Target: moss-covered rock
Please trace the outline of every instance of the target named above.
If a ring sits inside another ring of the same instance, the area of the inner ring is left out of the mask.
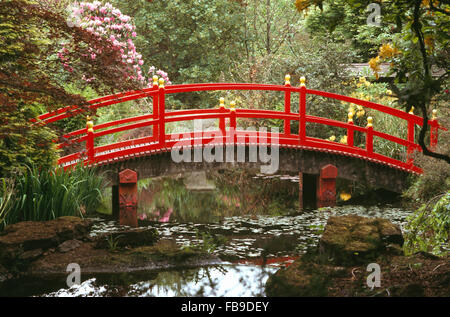
[[[266,295],[270,297],[284,297],[327,296],[327,290],[329,278],[327,275],[327,271],[320,265],[301,260],[299,260],[287,268],[281,269],[271,276],[266,283]]]
[[[321,254],[329,258],[335,265],[347,265],[347,266],[364,263],[375,259],[382,254],[394,249],[398,254],[398,248],[403,245],[403,238],[401,230],[398,226],[393,224],[386,219],[378,218],[368,218],[355,215],[349,215],[338,217],[332,216],[329,219],[319,243],[319,249]]]

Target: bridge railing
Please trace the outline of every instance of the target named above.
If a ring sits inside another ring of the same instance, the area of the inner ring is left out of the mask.
[[[86,128],[68,133],[63,137],[78,143],[85,143],[87,150],[60,157],[59,164],[66,167],[74,165],[83,160],[88,164],[103,164],[121,159],[162,151],[167,151],[181,142],[178,134],[166,134],[167,123],[204,119],[218,119],[218,131],[223,137],[223,143],[231,139],[235,144],[238,137],[249,134],[238,130],[236,124],[238,118],[266,118],[283,120],[283,133],[256,134],[257,143],[259,138],[275,136],[279,139],[280,146],[293,147],[332,152],[355,156],[385,164],[415,173],[421,173],[421,169],[414,165],[411,153],[422,148],[415,143],[414,126],[423,126],[423,119],[413,114],[375,103],[346,96],[306,88],[305,80],[302,76],[300,87],[290,86],[290,77],[286,76],[285,85],[234,83],[215,83],[172,85],[165,87],[163,81],[154,78],[153,87],[99,98],[90,101],[89,109],[93,110],[119,103],[149,97],[153,98],[153,113],[95,125],[89,119]],[[233,103],[230,108],[225,108],[224,99],[221,98],[219,108],[211,109],[195,109],[166,112],[165,99],[168,94],[195,92],[202,91],[227,91],[231,90],[284,91],[284,111],[249,109],[236,109]],[[372,118],[368,118],[367,127],[361,127],[353,124],[353,114],[349,114],[349,120],[345,122],[310,115],[306,114],[306,98],[308,94],[346,102],[379,111],[406,121],[408,131],[406,140],[374,129]],[[347,143],[343,144],[307,136],[306,122],[342,128],[347,130]],[[107,145],[95,146],[95,139],[115,133],[152,126],[152,135]],[[406,161],[404,162],[374,152],[374,136],[406,147],[407,151]],[[85,110],[74,106],[70,106],[43,115],[38,118],[46,124],[69,117]],[[437,143],[438,130],[443,129],[438,123],[435,110],[429,123],[430,127],[430,144],[433,148]],[[354,146],[354,132],[359,132],[365,135],[365,148]],[[298,94],[299,102],[299,113],[293,113],[291,109],[291,94]],[[291,134],[291,121],[299,121],[298,134]],[[208,133],[202,138],[202,145],[210,144],[214,138]],[[190,145],[196,137],[194,132],[190,132],[190,139],[183,144]],[[67,146],[70,142],[64,142],[59,145],[60,149]],[[228,130],[225,124],[226,119],[230,122]]]

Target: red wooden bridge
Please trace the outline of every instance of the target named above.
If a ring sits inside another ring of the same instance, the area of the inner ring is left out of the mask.
[[[285,86],[279,85],[236,83],[215,83],[172,85],[165,87],[163,81],[155,78],[153,88],[125,92],[96,99],[89,101],[91,110],[137,99],[153,97],[153,113],[145,115],[94,125],[92,121],[88,121],[87,128],[68,133],[64,138],[80,143],[85,141],[86,149],[60,158],[58,163],[64,167],[73,166],[83,160],[89,164],[101,165],[138,156],[149,155],[165,151],[170,151],[175,144],[180,144],[180,134],[166,134],[166,123],[203,119],[218,119],[220,131],[204,133],[200,144],[208,145],[219,132],[224,136],[224,143],[237,141],[240,134],[248,135],[248,131],[236,131],[236,119],[241,118],[260,118],[285,120],[283,132],[277,134],[280,147],[291,147],[331,152],[354,157],[386,165],[412,173],[422,173],[421,169],[415,165],[410,156],[402,161],[373,152],[374,137],[378,137],[405,147],[408,153],[421,149],[415,141],[415,125],[423,126],[423,119],[413,114],[375,103],[346,96],[306,88],[303,77],[300,87],[291,86],[287,75]],[[227,90],[252,90],[285,92],[285,104],[284,111],[249,109],[235,109],[233,103],[231,108],[226,108],[222,100],[219,108],[211,109],[199,109],[175,111],[167,111],[165,104],[165,97],[170,94],[206,91],[224,91]],[[406,140],[374,129],[370,116],[366,127],[354,126],[352,118],[353,114],[349,114],[348,123],[306,114],[306,96],[309,94],[346,102],[372,109],[403,119],[408,132]],[[306,122],[309,122],[347,129],[347,144],[343,144],[307,136]],[[153,134],[146,137],[95,147],[95,139],[103,136],[149,126],[153,126]],[[66,118],[85,110],[74,106],[70,106],[38,116],[45,125]],[[438,129],[443,128],[439,125],[434,112],[433,118],[427,123],[431,126],[430,144],[433,148],[437,143]],[[358,147],[353,144],[354,131],[365,134],[365,148]],[[291,94],[298,94],[299,102],[299,113],[292,113],[291,108]],[[299,121],[299,134],[291,134],[291,121]],[[194,143],[198,136],[191,132],[191,140],[185,140],[186,145]],[[271,139],[273,133],[267,132],[266,138]],[[63,143],[58,146],[62,148],[70,143]],[[230,122],[228,129],[225,124],[226,119]]]
[[[306,88],[304,76],[299,87],[290,86],[290,75],[286,75],[284,85],[241,83],[207,83],[174,85],[164,86],[164,80],[154,77],[153,87],[145,89],[116,94],[91,100],[89,107],[92,113],[99,108],[142,98],[153,98],[153,113],[114,121],[96,125],[89,119],[86,128],[68,133],[62,137],[72,142],[85,144],[84,150],[61,157],[58,163],[66,169],[82,162],[87,165],[109,165],[171,151],[175,147],[188,147],[209,146],[213,144],[232,145],[270,144],[270,140],[277,138],[277,147],[299,149],[306,151],[331,153],[346,157],[370,162],[404,172],[420,174],[422,170],[413,163],[412,152],[422,150],[415,140],[415,126],[423,126],[423,119],[413,114],[379,104],[333,93],[320,91]],[[234,91],[232,90],[274,91],[284,93],[284,111],[249,109],[236,109],[232,102],[230,108],[226,108],[222,97],[218,108],[168,111],[165,105],[167,95],[205,91]],[[353,124],[353,113],[349,113],[347,122],[343,122],[307,114],[306,95],[314,95],[350,103],[375,110],[404,120],[407,137],[403,139],[375,129],[371,118],[366,119],[368,124],[364,127]],[[174,122],[190,121],[200,119],[218,119],[218,131],[206,131],[200,135],[194,131],[182,134],[166,134],[166,124]],[[279,119],[284,121],[284,129],[280,132],[267,132],[262,135],[258,131],[251,137],[248,131],[237,130],[237,122],[238,118],[267,119]],[[347,133],[347,140],[345,144],[308,136],[306,123],[313,123],[345,129]],[[96,139],[124,131],[152,126],[152,135],[106,145],[96,145]],[[375,136],[406,148],[404,161],[374,152],[374,140]],[[61,120],[87,110],[74,106],[69,106],[39,116],[40,122],[47,124]],[[433,117],[428,123],[430,127],[430,144],[433,148],[437,143],[440,126],[433,110]],[[361,147],[354,144],[355,131],[365,135],[365,146]],[[299,113],[293,113],[291,107],[291,98],[299,98]],[[291,121],[298,121],[298,133],[291,133]],[[68,146],[70,142],[64,142],[59,145],[60,149]]]

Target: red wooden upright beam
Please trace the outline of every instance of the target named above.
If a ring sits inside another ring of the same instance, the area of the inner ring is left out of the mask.
[[[415,137],[415,125],[413,120],[411,119],[408,120],[407,131],[407,140],[412,143],[414,143]],[[414,151],[414,147],[410,146],[408,146],[407,149],[407,163],[412,165],[413,161],[412,155]],[[411,109],[410,114],[413,114],[412,110]]]
[[[159,142],[162,147],[165,143],[165,92],[164,81],[161,77],[159,80],[159,91],[158,95],[159,107]]]
[[[237,140],[236,130],[237,126],[237,122],[235,105],[236,105],[235,101],[232,101],[230,104],[230,137],[234,144],[236,144]]]
[[[226,133],[226,128],[225,119],[226,118],[223,117],[219,118],[219,129],[221,132],[223,137],[225,137]],[[225,100],[222,96],[220,99],[219,109],[221,113],[222,113],[226,112],[225,105]]]
[[[86,132],[87,132],[86,147],[87,159],[88,163],[93,163],[94,161],[95,156],[94,133],[94,126],[93,121],[92,121],[90,116],[87,117]]]
[[[439,125],[437,119],[437,111],[435,110],[433,110],[432,114],[432,118],[430,122],[430,147],[433,151],[435,149],[438,142],[438,135]]]
[[[300,144],[305,144],[306,138],[306,86],[305,84],[306,80],[303,76],[301,79],[299,103],[299,134]]]
[[[366,135],[366,150],[368,154],[369,157],[371,157],[373,153],[373,121],[372,117],[368,117],[368,123],[366,127],[367,130]]]
[[[156,120],[159,118],[159,95],[154,93],[153,98],[153,119]],[[155,124],[152,126],[153,136],[154,140],[157,141],[159,137],[159,124]],[[153,88],[158,91],[158,77],[154,75],[153,80]]]
[[[285,102],[285,108],[284,110],[286,114],[289,114],[291,111],[291,92],[289,91],[285,91],[285,99],[284,104]],[[284,122],[284,134],[289,135],[290,135],[291,126],[290,119],[285,119]],[[285,86],[287,87],[291,87],[290,80],[290,75],[286,75],[285,78]]]
[[[351,126],[347,128],[347,144],[350,146],[354,146],[354,133],[353,124],[354,126],[353,118],[354,114],[351,110],[348,115],[348,124],[351,125]]]

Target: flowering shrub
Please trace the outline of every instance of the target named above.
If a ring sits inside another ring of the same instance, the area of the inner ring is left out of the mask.
[[[123,14],[119,9],[115,8],[109,3],[103,5],[99,0],[92,2],[75,2],[69,9],[69,13],[68,24],[77,27],[81,27],[93,35],[107,40],[111,45],[113,49],[119,51],[121,59],[118,62],[119,67],[124,71],[124,78],[139,82],[142,87],[146,86],[151,88],[153,75],[158,75],[163,78],[166,84],[171,84],[167,73],[161,70],[156,71],[154,66],[149,67],[147,74],[143,69],[144,61],[141,54],[137,51],[133,40],[137,35],[135,30],[136,28],[131,21],[131,17]],[[70,59],[67,55],[71,49],[63,44],[63,48],[59,51],[58,56],[66,71],[72,72],[73,68],[70,64]],[[87,47],[84,56],[96,60],[103,52],[103,48],[99,46]],[[83,80],[89,83],[96,78],[83,76]]]

